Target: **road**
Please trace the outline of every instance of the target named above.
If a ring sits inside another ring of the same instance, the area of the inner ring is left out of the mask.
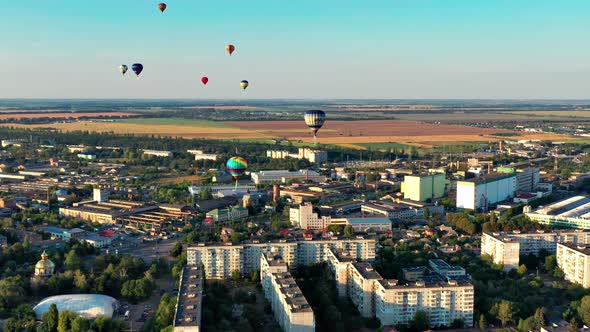
[[[147,264],[151,264],[151,262],[160,257],[168,258],[171,251],[180,238],[174,238],[172,239],[168,239],[162,240],[158,243],[154,241],[142,243],[141,240],[135,240],[137,239],[123,241],[123,245],[113,246],[111,250],[117,250],[119,255],[125,254],[129,254],[143,259]]]

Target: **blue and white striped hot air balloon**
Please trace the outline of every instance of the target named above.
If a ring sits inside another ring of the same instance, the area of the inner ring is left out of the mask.
[[[314,136],[314,140],[313,141],[315,145],[316,143],[317,133],[321,127],[322,127],[326,119],[326,115],[324,111],[320,110],[307,110],[304,117],[306,125],[312,130]]]

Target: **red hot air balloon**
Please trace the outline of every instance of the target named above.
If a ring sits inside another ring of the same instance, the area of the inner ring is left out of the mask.
[[[209,80],[208,81],[208,77],[203,77],[202,76],[201,81],[205,86],[207,84]]]
[[[160,3],[159,2],[158,7],[161,12],[164,12],[166,10],[167,6],[165,3]]]
[[[230,57],[235,50],[235,46],[231,44],[230,44],[226,46],[226,51],[229,53]]]

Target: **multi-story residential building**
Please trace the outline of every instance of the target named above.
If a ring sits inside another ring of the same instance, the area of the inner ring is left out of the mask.
[[[563,244],[559,243],[557,246],[557,252],[556,254],[557,264],[564,273],[564,278],[568,281],[582,285],[585,288],[590,288],[590,248],[583,246],[579,246],[568,244]]]
[[[423,311],[427,313],[432,326],[451,326],[454,320],[462,320],[466,326],[473,326],[474,286],[464,277],[450,278],[445,281],[440,277],[401,284],[396,280],[383,279],[368,263],[357,263],[349,256],[336,251],[331,251],[329,265],[335,273],[338,292],[340,296],[348,295],[356,306],[363,317],[377,317],[383,325],[395,325],[401,323],[408,323],[415,315],[417,311]]]
[[[533,192],[537,187],[540,181],[540,169],[537,167],[529,167],[520,169],[516,169],[511,167],[497,167],[498,172],[516,175],[516,190],[526,192]]]
[[[312,308],[308,303],[295,281],[289,272],[286,264],[280,257],[270,253],[266,253],[260,256],[260,264],[261,268],[260,272],[262,287],[266,298],[269,302],[273,311],[275,318],[284,332],[311,332],[315,331],[315,320]]]
[[[585,229],[590,229],[590,198],[583,196],[574,196],[548,205],[542,206],[533,211],[527,210],[524,214],[533,221],[553,226],[561,227]]]
[[[290,153],[289,151],[281,150],[267,150],[266,154],[268,158],[277,159],[284,159],[288,158],[301,159],[306,159],[311,162],[320,164],[327,162],[327,152],[308,148],[299,148],[297,153]]]
[[[490,208],[490,205],[512,198],[516,191],[516,174],[494,173],[490,173],[482,176],[467,180],[457,181],[457,185],[456,204],[458,208],[469,209],[482,209],[486,211]]]
[[[357,237],[352,239],[317,240],[289,241],[284,240],[275,242],[259,243],[255,242],[236,245],[229,244],[221,245],[209,245],[201,244],[189,246],[187,250],[187,264],[192,265],[203,264],[207,278],[216,279],[228,278],[236,270],[243,274],[247,274],[260,268],[260,256],[266,252],[273,252],[280,255],[292,270],[298,266],[324,262],[328,260],[329,249],[339,249],[347,252],[355,259],[365,261],[374,261],[376,241],[372,238]]]
[[[533,254],[538,254],[540,250],[545,250],[549,253],[556,253],[558,243],[569,243],[577,245],[586,245],[590,244],[590,232],[582,231],[571,231],[564,230],[560,231],[550,232],[539,231],[531,233],[490,233],[484,232],[482,236],[481,249],[482,254],[490,255],[493,259],[494,263],[503,265],[505,270],[508,271],[519,266],[519,257],[524,255]]]
[[[187,261],[188,265],[197,266],[202,264],[204,268],[205,276],[208,279],[222,279],[230,277],[234,271],[243,272],[243,260],[242,256],[244,247],[241,245],[209,245],[199,244],[195,247],[189,247],[187,250]]]
[[[296,207],[292,207],[289,209],[290,213],[290,220],[291,224],[302,229],[322,229],[326,226],[324,220],[320,217],[313,210],[313,205],[310,203],[305,203]]]
[[[197,332],[201,331],[202,302],[203,294],[203,272],[200,266],[185,266],[180,277],[180,283],[178,295],[175,308],[175,312],[173,324],[173,332]]]
[[[439,281],[435,282],[419,281],[399,285],[396,280],[381,279],[376,282],[375,291],[375,298],[376,306],[375,315],[380,320],[382,325],[396,325],[402,323],[408,323],[415,315],[417,311],[425,311],[429,318],[431,326],[451,326],[455,320],[462,320],[466,326],[473,326],[474,294],[474,286],[469,281],[459,280]]]
[[[290,180],[307,180],[315,182],[322,182],[326,181],[326,177],[322,176],[318,172],[310,170],[289,171],[287,170],[271,170],[269,171],[265,171],[255,172],[251,173],[251,177],[254,183],[259,184],[286,183]]]
[[[444,196],[446,182],[445,175],[440,173],[434,173],[432,174],[426,174],[406,175],[402,184],[402,190],[404,194],[404,199],[423,202],[429,200],[433,201]]]

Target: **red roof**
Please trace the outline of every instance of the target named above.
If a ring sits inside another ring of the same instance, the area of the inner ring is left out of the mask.
[[[213,221],[213,219],[208,217],[206,218],[205,219],[204,217],[203,222],[209,223],[212,223]]]
[[[115,232],[111,230],[106,230],[98,232],[98,235],[104,237],[113,237],[115,234]]]
[[[280,235],[288,235],[290,234],[289,230],[281,230],[280,233]]]

